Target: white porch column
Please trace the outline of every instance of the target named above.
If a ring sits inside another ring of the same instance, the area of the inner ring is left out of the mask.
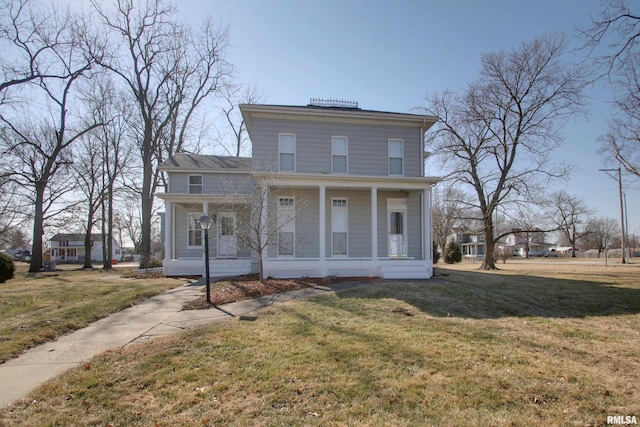
[[[378,257],[378,233],[377,224],[378,220],[377,211],[377,187],[372,187],[371,190],[371,240],[372,238],[371,247],[371,256],[373,261],[376,261]]]
[[[326,258],[326,186],[320,186],[319,189],[319,249],[319,259],[322,263]]]
[[[173,246],[172,242],[174,238],[173,235],[173,205],[170,201],[165,201],[164,238],[165,260],[171,260],[173,257],[173,252],[172,250]]]
[[[431,188],[423,191],[423,208],[422,206],[423,214],[423,241],[424,249],[423,251],[425,260],[433,260],[433,249],[432,236],[431,203]]]

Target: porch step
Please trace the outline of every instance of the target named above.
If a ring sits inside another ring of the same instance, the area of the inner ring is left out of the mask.
[[[427,279],[431,277],[431,272],[426,268],[422,266],[402,265],[392,266],[380,266],[380,277],[384,279]]]

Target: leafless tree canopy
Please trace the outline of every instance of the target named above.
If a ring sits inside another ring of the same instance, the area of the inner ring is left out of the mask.
[[[61,204],[62,197],[72,189],[71,181],[63,174],[68,171],[72,161],[71,146],[84,135],[101,125],[94,120],[82,119],[87,112],[75,95],[75,87],[93,72],[96,57],[88,54],[86,42],[90,38],[81,18],[67,10],[24,2],[6,2],[2,5],[9,13],[2,21],[1,43],[9,47],[14,55],[2,61],[4,101],[0,115],[1,136],[0,143],[0,153],[5,160],[3,164],[11,170],[6,175],[19,189],[21,195],[32,202],[33,242],[30,271],[38,271],[42,264],[42,238],[45,221],[53,215],[60,206],[66,209],[73,205]],[[10,90],[18,88],[24,102],[17,102],[17,97],[9,97]],[[20,77],[19,73],[27,73]]]
[[[552,210],[550,211],[549,216],[567,244],[572,247],[572,257],[575,257],[575,251],[578,240],[589,234],[590,231],[588,225],[593,217],[593,210],[588,207],[584,202],[577,197],[569,194],[565,191],[559,191],[552,194]]]
[[[611,0],[600,15],[592,21],[592,26],[581,32],[593,63],[596,67],[597,75],[607,77],[615,91],[614,112],[609,123],[609,131],[600,137],[601,151],[613,164],[619,163],[630,173],[640,176],[640,80],[639,76],[640,62],[640,13],[632,11],[628,2],[621,0]],[[637,10],[637,3],[630,3],[634,5]]]
[[[560,129],[567,119],[580,112],[583,105],[582,90],[585,84],[584,70],[567,66],[562,60],[566,44],[561,37],[545,36],[523,44],[517,49],[486,54],[481,56],[482,67],[479,78],[461,93],[445,92],[428,96],[424,112],[441,118],[436,130],[428,134],[427,148],[439,157],[448,173],[447,178],[473,194],[484,225],[486,253],[482,268],[495,269],[494,250],[495,241],[493,218],[496,207],[531,200],[539,194],[541,182],[563,176],[569,170],[564,165],[552,163],[551,154],[562,141]]]
[[[180,23],[174,6],[162,0],[139,2],[131,0],[117,0],[115,8],[104,7],[96,1],[91,2],[108,31],[107,36],[115,48],[99,63],[121,78],[126,85],[137,108],[131,124],[135,131],[140,153],[142,179],[139,186],[142,209],[141,264],[145,268],[150,258],[152,212],[155,191],[161,180],[157,166],[171,155],[182,150],[189,134],[191,121],[198,108],[224,85],[232,70],[225,57],[228,36],[227,29],[219,26],[207,19],[197,31]]]

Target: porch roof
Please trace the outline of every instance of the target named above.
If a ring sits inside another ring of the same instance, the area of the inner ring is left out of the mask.
[[[186,153],[178,153],[165,160],[159,167],[160,170],[182,172],[204,171],[211,172],[224,172],[249,173],[251,170],[251,158],[243,157],[218,156],[212,155],[201,155]]]

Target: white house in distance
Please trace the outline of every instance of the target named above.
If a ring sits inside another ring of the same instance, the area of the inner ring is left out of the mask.
[[[58,233],[50,239],[50,257],[51,261],[68,262],[83,262],[85,259],[85,248],[84,244],[85,234],[72,234]],[[91,234],[91,260],[99,262],[103,260],[102,247],[102,234]],[[113,240],[113,252],[111,255],[112,259],[117,261],[121,260],[122,252],[120,246]]]
[[[307,106],[293,106],[245,104],[240,106],[252,143],[252,158],[242,158],[185,154],[177,154],[164,162],[159,168],[169,176],[166,192],[157,195],[165,201],[165,257],[163,265],[165,275],[201,274],[204,270],[203,236],[196,220],[205,213],[215,221],[209,232],[210,276],[220,276],[258,272],[258,254],[242,242],[241,234],[250,228],[248,212],[265,205],[263,216],[270,226],[259,234],[270,242],[262,257],[265,277],[375,276],[385,278],[430,278],[433,274],[431,222],[431,189],[440,179],[424,175],[424,133],[437,121],[437,117],[359,109],[356,103],[336,103],[314,100]],[[257,200],[255,188],[258,182],[265,188]]]

